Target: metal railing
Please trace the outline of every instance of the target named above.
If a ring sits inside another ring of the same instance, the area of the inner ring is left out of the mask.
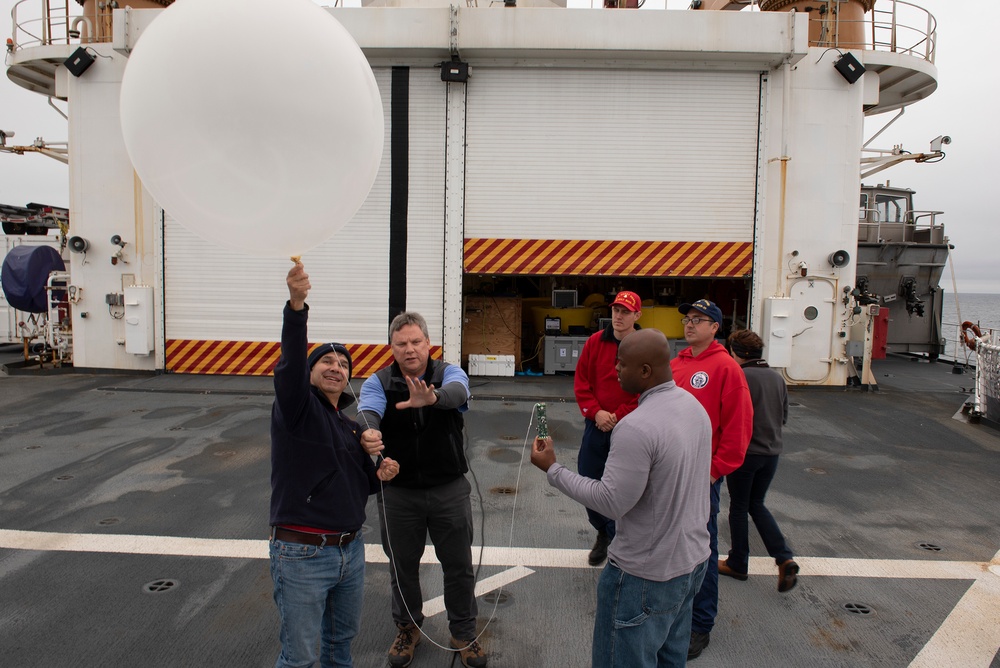
[[[118,2],[99,2],[97,13],[98,26],[95,26],[91,17],[70,14],[70,0],[55,2],[51,0],[18,0],[11,9],[12,26],[10,39],[7,43],[8,52],[31,47],[80,43],[106,42],[111,40],[111,10],[118,6]]]
[[[882,221],[880,210],[873,208],[859,209],[859,241],[866,242],[904,241],[909,242],[943,244],[944,240],[944,225],[936,223],[936,215],[943,215],[943,211],[930,211],[912,210],[904,211],[900,221]]]
[[[119,6],[118,0],[99,0],[94,18],[70,15],[70,0],[19,0],[12,9],[12,30],[8,51],[37,46],[74,43],[107,42],[111,40],[111,10]],[[869,35],[870,42],[865,44],[846,43],[841,40],[827,46],[893,52],[922,58],[933,63],[936,55],[936,19],[928,11],[913,3],[902,0],[880,0],[865,20],[862,34]],[[836,34],[848,23],[837,18]],[[813,12],[818,17],[810,20],[822,20],[819,12]],[[29,8],[37,10],[29,17]],[[340,0],[335,0],[334,6],[340,6]]]
[[[992,330],[976,340],[976,385],[972,405],[968,406],[970,414],[974,417],[983,417],[995,423],[1000,423],[1000,347],[997,343]]]
[[[871,46],[873,50],[899,53],[922,58],[933,64],[936,56],[937,24],[935,17],[928,11],[919,6],[904,0],[890,0],[888,10],[884,0],[871,11]]]

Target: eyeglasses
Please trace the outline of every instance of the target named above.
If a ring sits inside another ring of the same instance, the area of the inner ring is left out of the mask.
[[[691,324],[698,325],[704,322],[711,322],[715,321],[711,318],[693,317],[685,317],[680,320],[683,325]]]

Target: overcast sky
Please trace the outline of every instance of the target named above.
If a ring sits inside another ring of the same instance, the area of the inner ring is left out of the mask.
[[[992,67],[993,25],[983,13],[993,3],[988,0],[909,0],[931,12],[937,18],[939,30],[936,65],[939,71],[939,88],[930,98],[910,106],[871,146],[886,149],[898,143],[911,152],[927,151],[930,139],[943,134],[953,137],[944,161],[937,164],[904,164],[880,173],[868,181],[891,183],[916,190],[915,209],[945,211],[941,219],[955,248],[952,256],[959,294],[977,292],[1000,293],[1000,264],[996,254],[1000,213],[988,195],[998,186],[987,179],[994,169],[1000,144],[1000,124],[995,120],[1000,93]],[[0,153],[0,203],[15,205],[37,202],[61,206],[68,206],[68,174],[66,166],[40,155],[18,156]],[[66,122],[41,96],[21,89],[4,76],[0,78],[0,129],[17,133],[7,144],[30,144],[37,136],[49,141],[66,141]],[[16,0],[0,0],[0,32],[5,38],[11,34],[10,11]],[[689,0],[647,0],[645,8],[685,9]],[[893,115],[885,113],[866,120],[866,137],[875,134]],[[940,282],[948,294],[953,290],[948,269]],[[591,6],[590,0],[570,0],[571,5]]]

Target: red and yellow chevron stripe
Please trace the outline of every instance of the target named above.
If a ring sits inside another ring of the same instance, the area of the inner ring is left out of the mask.
[[[272,375],[280,355],[280,344],[276,342],[193,340],[167,340],[166,351],[166,369],[170,372],[184,374],[264,376]],[[345,344],[352,356],[354,377],[367,377],[392,362],[391,348],[385,344]],[[441,346],[431,346],[431,358],[441,359],[442,351]],[[311,344],[310,350],[317,344]]]
[[[742,277],[750,273],[752,265],[752,242],[717,242],[697,241],[675,242],[477,238],[468,238],[464,243],[465,272],[474,274],[543,275],[563,274],[570,275],[656,276],[665,277]]]

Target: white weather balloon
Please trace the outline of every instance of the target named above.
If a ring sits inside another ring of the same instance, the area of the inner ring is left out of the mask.
[[[300,254],[325,241],[353,217],[366,198],[378,171],[383,149],[384,117],[376,81],[363,53],[348,32],[329,13],[308,0],[179,0],[155,18],[140,36],[128,62],[120,90],[121,125],[128,154],[143,184],[169,215],[204,239],[262,258]]]

